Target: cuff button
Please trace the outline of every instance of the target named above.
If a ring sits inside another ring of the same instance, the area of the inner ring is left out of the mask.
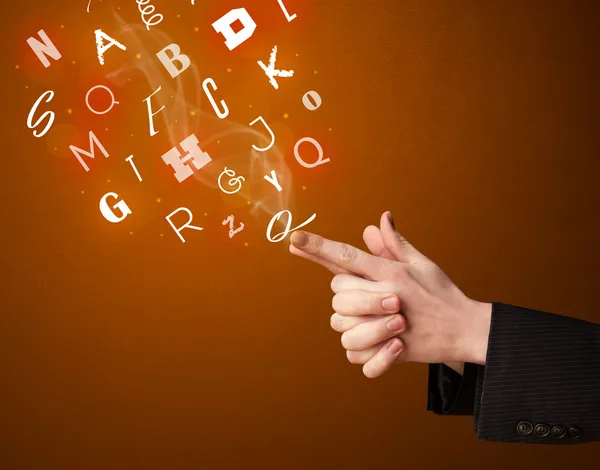
[[[527,421],[522,421],[518,423],[517,428],[517,433],[522,436],[526,436],[531,434],[532,433],[534,428],[531,422]]]
[[[571,438],[576,439],[580,439],[582,436],[583,432],[581,428],[574,426],[573,426],[569,428],[569,434]]]
[[[550,433],[550,427],[546,424],[544,424],[540,423],[535,426],[534,431],[535,436],[540,437],[545,437],[549,435]]]
[[[552,426],[551,433],[552,437],[557,439],[561,439],[566,437],[567,433],[567,429],[563,426],[557,425],[553,427]]]

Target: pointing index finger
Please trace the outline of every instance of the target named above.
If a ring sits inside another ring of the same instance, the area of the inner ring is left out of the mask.
[[[290,241],[293,246],[302,251],[335,264],[347,270],[374,280],[381,280],[385,279],[385,275],[393,264],[391,260],[374,256],[350,245],[329,240],[321,236],[306,232],[300,231],[296,231],[290,236]]]

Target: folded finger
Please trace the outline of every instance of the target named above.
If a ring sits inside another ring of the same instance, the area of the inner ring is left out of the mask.
[[[367,323],[381,318],[385,315],[372,315],[352,316],[348,316],[342,315],[336,312],[331,317],[330,322],[332,329],[339,333],[343,333],[353,328],[358,325],[363,323]]]
[[[345,349],[358,351],[366,349],[382,341],[386,340],[403,332],[406,327],[406,321],[402,315],[397,314],[390,317],[387,316],[372,322],[360,324],[342,334],[341,341]]]
[[[388,370],[398,359],[401,355],[403,350],[403,342],[398,338],[392,338],[369,360],[363,365],[363,374],[368,378],[375,378],[380,376]]]
[[[391,293],[367,291],[368,290],[349,290],[335,294],[332,301],[332,306],[334,311],[343,315],[364,315],[397,313],[400,309],[400,298],[395,294]]]
[[[388,281],[372,281],[353,274],[343,273],[335,275],[331,282],[331,288],[334,293],[350,290],[362,290],[380,292],[390,292],[394,290],[394,284]]]
[[[346,350],[346,355],[349,362],[353,364],[365,364],[386,344],[388,340],[379,343],[366,349],[358,351],[350,350]]]

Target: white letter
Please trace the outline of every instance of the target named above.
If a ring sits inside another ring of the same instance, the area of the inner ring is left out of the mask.
[[[225,167],[223,172],[220,175],[218,179],[218,186],[224,193],[229,194],[234,194],[238,192],[242,188],[242,184],[245,180],[244,176],[234,177],[236,174],[234,170],[229,170]],[[231,178],[228,182],[229,186],[233,187],[237,186],[236,190],[230,191],[225,190],[221,184],[221,180],[224,175],[226,175]]]
[[[149,122],[150,136],[152,136],[156,135],[159,131],[155,131],[154,126],[153,117],[164,109],[165,108],[164,104],[157,112],[153,113],[150,99],[151,100],[152,96],[161,90],[162,86],[159,86],[149,97],[144,100],[142,100],[147,102],[148,113],[149,117]]]
[[[104,33],[101,29],[97,29],[95,32],[97,48],[98,58],[101,65],[105,64],[104,63],[104,54],[107,50],[113,46],[116,46],[125,52],[126,47],[114,39]],[[108,45],[104,45],[103,38],[109,41]]]
[[[306,221],[302,224],[292,229],[291,230],[292,217],[292,213],[288,210],[284,210],[275,215],[271,220],[268,226],[266,235],[268,240],[271,242],[280,242],[290,233],[297,230],[313,221],[316,217],[316,214],[314,214]],[[275,223],[284,213],[288,213],[288,218],[285,230],[282,232],[272,237],[271,236],[271,232]]]
[[[217,88],[215,83],[212,78],[206,78],[203,83],[203,88],[215,112],[219,118],[224,119],[229,113],[228,107],[223,99],[219,102],[223,106],[224,110],[223,112],[220,112],[214,99],[211,93],[208,88],[209,84],[216,92]]]
[[[134,171],[140,182],[142,182],[142,179],[133,160],[133,155],[131,155],[125,159],[131,164],[131,165]]]
[[[121,216],[117,217],[108,205],[107,200],[108,197],[112,197],[118,200],[119,196],[115,193],[109,192],[101,198],[99,207],[102,214],[108,221],[114,223],[118,223],[125,219],[129,214],[133,213],[125,202],[126,201],[121,201],[114,205],[112,209],[117,209],[121,212]]]
[[[185,71],[190,66],[191,62],[188,56],[184,54],[181,54],[181,49],[177,44],[173,43],[157,53],[157,57],[170,74],[173,79]],[[179,68],[175,65],[175,61],[177,61],[181,64],[181,68]],[[169,51],[172,55],[170,58],[166,51]]]
[[[212,24],[213,27],[217,33],[222,33],[226,39],[225,44],[230,51],[236,48],[252,36],[256,28],[256,24],[245,8],[240,8],[229,11],[228,13]],[[243,28],[236,33],[231,26],[235,21],[241,21]]]
[[[271,139],[271,143],[265,148],[260,148],[256,146],[253,143],[253,148],[258,151],[266,151],[268,150],[274,145],[275,141],[275,136],[273,132],[262,117],[263,116],[260,116],[248,125],[253,126],[256,122],[261,121],[262,123],[266,128],[270,135]]]
[[[313,111],[319,108],[322,104],[322,100],[320,96],[317,92],[313,91],[309,91],[303,96],[302,101],[304,105],[308,110]],[[313,102],[308,98],[312,98]]]
[[[229,238],[233,238],[236,234],[244,230],[245,226],[243,223],[240,223],[240,227],[238,229],[234,229],[233,225],[235,220],[234,219],[234,215],[230,215],[229,217],[222,222],[222,225],[226,225],[229,223],[230,230],[229,231]]]
[[[192,134],[179,144],[188,153],[182,157],[180,152],[177,148],[173,148],[166,153],[161,157],[166,164],[172,166],[175,170],[175,178],[181,183],[189,177],[193,175],[193,171],[187,163],[190,159],[197,171],[212,161],[207,152],[204,152],[200,149],[198,140],[194,134]]]
[[[308,168],[313,168],[320,165],[324,164],[330,161],[329,157],[323,160],[323,150],[320,144],[314,139],[309,137],[306,137],[299,140],[296,144],[294,148],[294,154],[297,160],[303,167]],[[317,148],[318,152],[318,158],[316,162],[312,164],[308,164],[303,160],[299,154],[299,149],[300,145],[305,142],[308,142],[312,144]]]
[[[267,175],[263,176],[265,177],[263,178],[276,187],[276,188],[280,193],[282,191],[282,187],[280,185],[278,181],[277,176],[274,170],[271,171],[271,176]]]
[[[283,78],[290,77],[294,76],[294,71],[278,70],[275,69],[275,65],[277,52],[277,45],[274,47],[270,56],[270,60],[267,68],[262,61],[258,61],[258,63],[265,72],[268,77],[270,82],[275,89],[279,88],[278,82],[275,79],[276,76],[283,77]]]
[[[90,152],[81,149],[72,145],[68,147],[74,154],[80,162],[86,171],[89,172],[89,169],[85,162],[81,157],[80,153],[81,154],[90,158],[95,158],[95,151],[94,144],[96,144],[102,152],[107,159],[109,156],[108,152],[105,149],[92,131],[90,131],[89,134]]]
[[[33,37],[27,38],[27,42],[44,66],[46,68],[50,67],[50,62],[47,58],[46,55],[56,60],[60,59],[62,56],[56,47],[52,42],[47,35],[44,30],[40,30],[38,33],[40,37],[44,42],[43,43],[39,41]]]
[[[195,230],[202,231],[203,228],[190,225],[193,219],[193,216],[190,210],[183,207],[176,210],[167,216],[166,219],[182,241],[184,243],[186,242],[180,232],[185,228],[189,228]],[[182,226],[178,228],[174,225],[170,218],[174,215],[182,210],[187,213],[189,217],[188,221]]]
[[[46,103],[50,102],[54,96],[54,91],[49,90],[40,96],[31,109],[28,117],[27,124],[30,129],[36,128],[42,124],[43,119],[48,119],[46,126],[41,133],[37,133],[35,129],[33,132],[33,135],[38,138],[42,137],[48,132],[52,125],[54,121],[55,117],[55,113],[51,111],[46,112],[34,123],[32,123],[33,116],[37,109],[40,103],[45,96],[49,94],[49,96],[46,100]]]
[[[278,2],[286,17],[288,21],[289,22],[290,22],[298,16],[295,14],[294,13],[291,17],[289,14],[283,2],[283,0],[278,0]]]
[[[86,104],[88,108],[91,112],[95,114],[100,115],[106,114],[111,111],[115,104],[119,104],[119,102],[115,100],[114,94],[112,92],[107,86],[99,85],[92,88],[87,92],[86,97]],[[89,102],[89,97],[92,91],[99,88],[104,89],[110,94],[112,102],[109,108],[102,112],[97,111],[92,108]]]

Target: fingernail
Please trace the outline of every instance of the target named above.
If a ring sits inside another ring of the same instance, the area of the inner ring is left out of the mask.
[[[402,344],[400,340],[399,339],[395,339],[390,342],[390,343],[388,347],[390,354],[394,355],[398,354],[401,350],[402,348]]]
[[[399,331],[403,326],[403,322],[404,324],[402,317],[399,315],[395,315],[391,320],[387,322],[386,326],[389,331],[394,331],[392,332]]]
[[[303,232],[293,232],[290,238],[290,242],[295,246],[299,248],[305,247],[308,243],[309,242],[309,238],[307,234]]]
[[[399,305],[399,301],[398,297],[394,296],[390,296],[385,298],[384,298],[381,303],[383,309],[387,311],[394,312],[398,311]]]
[[[395,226],[393,216],[391,212],[388,212],[388,219],[393,228],[395,229]]]

